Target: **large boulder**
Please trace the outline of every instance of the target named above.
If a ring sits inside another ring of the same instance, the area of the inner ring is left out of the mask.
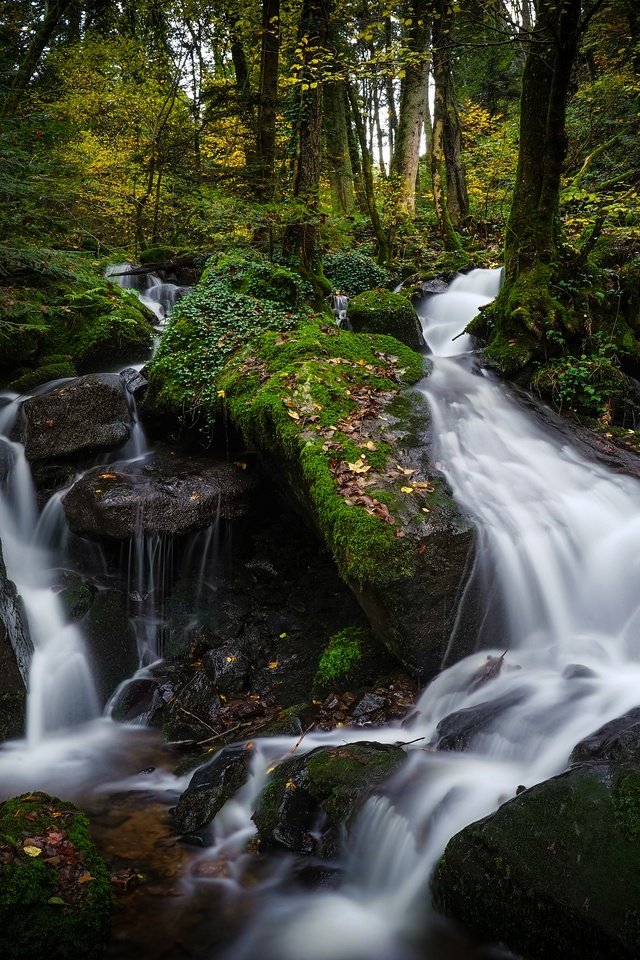
[[[348,827],[366,800],[406,760],[406,754],[399,748],[366,741],[335,747],[320,747],[303,756],[286,759],[275,768],[267,785],[260,796],[253,818],[261,840],[269,845],[304,853],[316,852],[324,856],[335,856],[339,854],[338,827]]]
[[[576,764],[571,770],[525,791],[490,816],[464,829],[450,841],[433,878],[436,905],[483,937],[501,941],[532,960],[577,960],[595,956],[602,960],[631,960],[637,958],[640,930],[640,714],[637,710],[607,725],[577,746],[573,754]]]
[[[180,536],[211,526],[219,515],[229,520],[243,514],[248,481],[240,469],[229,463],[175,456],[155,458],[152,463],[126,465],[126,473],[116,465],[91,470],[75,483],[63,500],[64,511],[70,528],[76,535],[96,540],[127,540],[139,531],[152,535]]]
[[[103,955],[108,936],[111,910],[111,883],[109,871],[89,837],[87,818],[75,806],[40,793],[31,793],[0,803],[0,936],[3,960],[96,960]]]
[[[368,291],[359,295],[349,302],[348,317],[354,332],[391,335],[413,349],[418,350],[426,347],[421,325],[413,306],[405,295],[393,293],[387,290],[382,289]]]
[[[31,462],[71,456],[75,454],[117,448],[129,438],[130,415],[123,382],[117,374],[92,374],[74,380],[43,394],[26,400],[23,406],[25,454]]]
[[[181,796],[173,813],[173,818],[178,830],[182,833],[189,833],[200,830],[211,822],[222,807],[240,788],[249,779],[252,750],[250,744],[226,747],[216,753],[213,758],[196,770],[186,790]]]
[[[26,697],[25,684],[32,652],[32,648],[24,606],[13,582],[8,578],[0,544],[0,742],[7,739],[18,737],[23,733],[24,728]]]

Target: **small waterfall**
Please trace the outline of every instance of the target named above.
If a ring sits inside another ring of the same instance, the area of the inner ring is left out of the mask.
[[[27,733],[29,744],[34,747],[47,736],[98,716],[99,704],[82,636],[77,627],[66,622],[62,606],[53,589],[51,570],[55,564],[52,552],[40,544],[37,534],[37,503],[30,469],[21,443],[9,440],[19,411],[19,398],[15,398],[0,412],[0,430],[10,448],[13,462],[0,492],[0,527],[8,575],[14,582],[23,600],[34,650],[30,663],[28,685]]]
[[[164,328],[173,308],[178,301],[189,292],[190,287],[163,281],[160,277],[155,274],[142,271],[136,272],[139,268],[134,264],[128,263],[111,264],[107,269],[105,274],[107,278],[111,278],[123,288],[135,291],[141,302],[157,317],[157,324],[156,328],[160,334]]]

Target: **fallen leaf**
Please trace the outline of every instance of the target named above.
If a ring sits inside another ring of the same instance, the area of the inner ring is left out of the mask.
[[[407,486],[402,486],[400,491],[406,494],[410,494],[414,492],[413,487]]]
[[[23,847],[23,851],[30,857],[36,858],[42,854],[42,849],[38,847],[28,845]]]
[[[294,410],[287,410],[287,412],[290,417],[296,421],[300,421],[300,414]]]

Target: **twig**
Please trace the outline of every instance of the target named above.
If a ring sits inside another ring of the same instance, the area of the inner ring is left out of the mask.
[[[214,728],[207,723],[201,718],[190,712],[183,707],[178,704],[178,709],[183,713],[191,717],[198,722],[213,732],[215,732],[215,728]]]
[[[315,724],[311,723],[303,732],[299,738],[289,752],[291,754],[295,753],[295,752],[302,741],[309,731],[313,728]]]
[[[424,736],[422,736],[409,741],[396,741],[395,745],[399,747],[404,747],[424,740],[427,738]]]
[[[226,734],[231,733],[243,726],[243,723],[237,723],[234,727],[228,728],[210,738],[208,738],[202,741],[198,741],[196,745],[204,745],[219,739],[226,735]]]

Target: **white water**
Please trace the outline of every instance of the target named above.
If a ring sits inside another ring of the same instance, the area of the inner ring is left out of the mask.
[[[477,521],[479,542],[478,576],[494,586],[496,645],[446,669],[423,693],[410,724],[367,731],[342,729],[326,735],[308,734],[297,749],[299,753],[323,744],[372,739],[389,743],[415,740],[408,763],[384,792],[366,805],[348,841],[344,880],[339,890],[292,895],[284,890],[289,873],[286,860],[248,894],[260,906],[238,942],[225,953],[225,960],[411,960],[426,957],[421,940],[429,923],[428,880],[434,865],[451,835],[515,795],[518,785],[529,786],[562,770],[576,741],[640,702],[640,562],[636,548],[640,531],[640,484],[585,459],[563,439],[550,433],[466,352],[474,346],[468,336],[457,337],[477,309],[496,295],[498,272],[476,271],[456,280],[448,292],[425,300],[423,323],[433,357],[433,375],[422,385],[433,411],[435,453],[460,505]],[[231,896],[241,897],[246,843],[255,830],[250,818],[268,769],[295,746],[290,738],[257,740],[252,778],[215,819],[215,846],[198,857],[230,859],[230,875],[222,882]],[[59,782],[80,784],[94,773],[96,750],[113,744],[110,724],[84,726],[85,747],[78,747],[78,733],[30,752],[29,771],[22,771],[25,789]],[[423,749],[434,737],[439,721],[458,710],[504,699],[508,706],[474,736],[468,753],[436,753]],[[11,571],[27,568],[25,535],[31,528],[34,502],[22,494],[21,510],[0,515],[8,558],[16,546]],[[489,653],[499,656],[509,647],[500,675],[480,685],[474,682]],[[187,782],[159,774],[154,787],[174,793]],[[10,749],[1,767],[16,775],[18,752]],[[143,789],[131,779],[116,785],[121,789]],[[195,877],[184,879],[187,891],[203,882]],[[44,555],[33,567],[44,578]]]

